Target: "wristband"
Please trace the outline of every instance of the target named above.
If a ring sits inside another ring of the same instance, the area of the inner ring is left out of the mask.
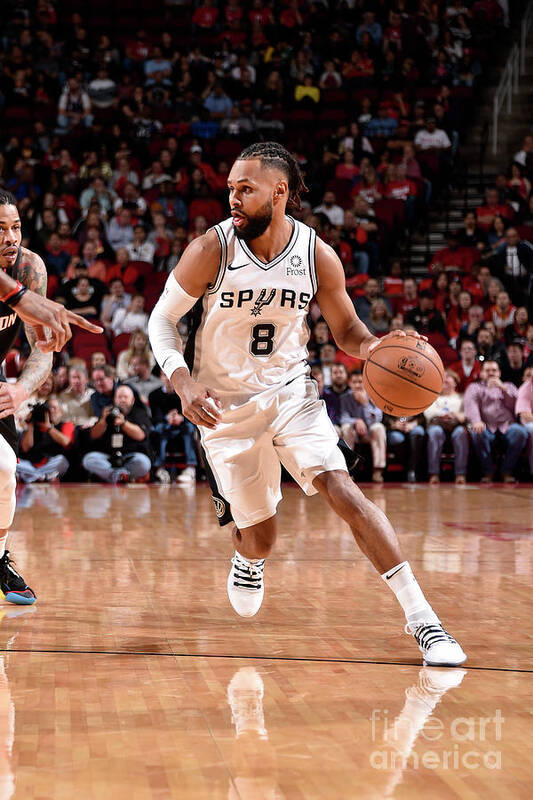
[[[29,289],[18,280],[17,282],[16,288],[12,290],[7,294],[4,297],[0,298],[0,301],[6,304],[11,307],[14,307],[20,301],[23,296]]]

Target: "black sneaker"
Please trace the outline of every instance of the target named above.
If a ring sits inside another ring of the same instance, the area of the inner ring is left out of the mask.
[[[0,589],[6,601],[20,605],[31,605],[36,602],[36,596],[32,589],[28,587],[25,581],[19,573],[14,569],[12,561],[9,556],[9,551],[6,550],[4,554],[0,559]]]

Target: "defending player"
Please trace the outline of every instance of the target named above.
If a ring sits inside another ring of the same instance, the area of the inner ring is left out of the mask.
[[[276,508],[280,498],[280,461],[308,495],[320,492],[335,511],[349,524],[357,543],[394,593],[406,614],[406,630],[413,634],[428,665],[456,666],[467,659],[459,644],[445,631],[403,557],[394,531],[385,514],[362,494],[349,477],[335,431],[310,377],[306,360],[308,333],[306,318],[311,299],[314,295],[339,347],[350,355],[365,358],[378,341],[359,319],[346,292],[343,266],[334,251],[317,237],[312,229],[286,215],[286,205],[299,205],[299,195],[306,189],[296,160],[279,144],[266,142],[246,147],[232,166],[228,181],[231,216],[191,243],[170,278],[149,322],[150,341],[157,360],[180,397],[184,415],[199,427],[206,460],[217,484],[217,514],[224,516],[223,502],[229,503],[236,526],[232,534],[235,550],[228,582],[228,595],[234,610],[242,616],[252,616],[259,610],[264,592],[263,569],[276,537]],[[194,306],[194,321],[184,359],[176,323]]]
[[[35,594],[12,566],[6,546],[8,530],[12,523],[15,509],[16,466],[18,437],[15,428],[13,414],[20,405],[43,381],[50,371],[52,364],[52,349],[60,349],[71,336],[69,323],[76,324],[95,333],[102,329],[63,309],[60,305],[45,299],[47,277],[45,265],[38,255],[21,247],[21,225],[15,199],[9,192],[0,191],[0,268],[5,272],[0,272],[0,365],[3,361],[19,333],[21,318],[25,320],[25,328],[31,351],[22,373],[15,383],[7,383],[0,368],[0,588],[6,600],[18,604],[31,604],[35,602]],[[51,324],[53,328],[52,336],[47,338],[45,327]]]

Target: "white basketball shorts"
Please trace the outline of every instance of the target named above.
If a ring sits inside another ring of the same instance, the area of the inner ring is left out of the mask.
[[[280,486],[282,464],[308,495],[317,494],[312,481],[323,471],[340,470],[347,471],[344,457],[337,445],[338,435],[328,416],[325,404],[319,397],[315,382],[305,376],[301,376],[282,387],[277,386],[252,397],[242,405],[223,410],[222,420],[215,430],[200,427],[203,448],[221,495],[230,503],[233,517],[238,528],[249,527],[273,516],[282,497]]]

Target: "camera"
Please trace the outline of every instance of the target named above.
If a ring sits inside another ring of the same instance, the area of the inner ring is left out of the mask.
[[[110,423],[111,424],[115,424],[118,416],[124,416],[122,411],[117,406],[113,406],[110,411],[107,418]]]
[[[48,403],[44,402],[43,403],[39,403],[33,406],[30,416],[31,422],[35,424],[44,423],[46,419],[46,415],[49,411]]]

